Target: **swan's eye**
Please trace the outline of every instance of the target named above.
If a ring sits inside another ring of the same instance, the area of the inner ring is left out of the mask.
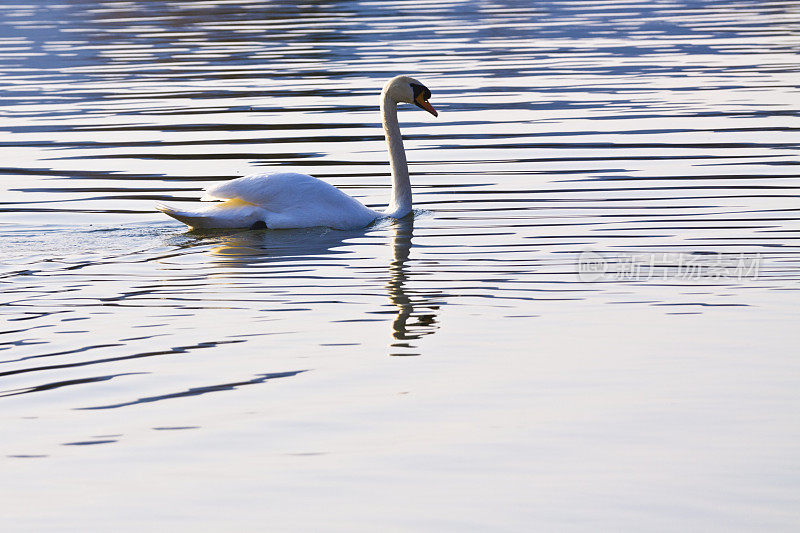
[[[414,100],[421,103],[421,102],[429,100],[431,96],[430,90],[426,87],[419,84],[413,83],[409,85],[413,88]]]

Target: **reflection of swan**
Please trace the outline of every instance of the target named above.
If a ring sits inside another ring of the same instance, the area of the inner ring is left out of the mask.
[[[381,94],[381,112],[392,172],[392,195],[387,211],[383,213],[370,209],[330,184],[304,174],[288,173],[250,175],[207,188],[204,200],[226,200],[205,210],[187,211],[160,205],[157,209],[195,228],[228,228],[279,229],[324,226],[339,229],[352,229],[364,227],[379,217],[401,218],[411,213],[412,199],[408,168],[397,118],[397,103],[412,103],[436,116],[436,112],[429,102],[430,91],[418,81],[406,76],[398,76],[386,83]]]
[[[435,311],[439,308],[438,304],[432,302],[429,294],[425,294],[423,299],[412,300],[406,287],[408,279],[408,272],[405,264],[409,258],[412,242],[414,222],[413,215],[393,221],[393,260],[390,266],[390,279],[386,286],[391,303],[398,308],[397,315],[393,322],[393,348],[415,348],[408,342],[436,332],[437,324]],[[419,355],[414,353],[395,350],[391,355]],[[413,316],[416,322],[408,322]],[[425,310],[420,314],[419,309]],[[422,293],[415,291],[418,295]]]
[[[227,235],[219,235],[219,245],[211,250],[217,261],[239,266],[253,265],[267,261],[271,262],[340,253],[337,248],[342,246],[348,240],[364,236],[365,232],[361,230],[337,231],[322,227],[315,227],[263,232],[265,231],[241,231]]]
[[[415,341],[438,330],[437,314],[443,294],[437,290],[408,289],[408,285],[415,277],[409,270],[408,262],[412,245],[414,218],[412,214],[369,229],[341,231],[318,227],[314,228],[270,231],[202,232],[196,233],[211,238],[218,245],[211,250],[215,261],[227,267],[262,269],[270,264],[288,266],[300,260],[306,269],[309,264],[306,259],[317,258],[313,263],[336,254],[352,254],[354,243],[363,243],[365,237],[371,240],[388,228],[391,233],[392,259],[388,267],[388,280],[384,286],[392,307],[392,311],[380,310],[378,314],[394,314],[392,329],[391,355],[417,355]],[[365,293],[373,293],[374,286],[369,283],[369,279],[357,280],[364,283]],[[221,275],[225,277],[230,276],[230,270],[226,268]],[[260,279],[256,276],[248,279]]]

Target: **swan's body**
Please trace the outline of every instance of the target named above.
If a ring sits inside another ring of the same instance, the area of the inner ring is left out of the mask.
[[[258,174],[239,178],[207,188],[204,200],[223,200],[197,212],[173,210],[161,207],[162,211],[194,228],[244,228],[257,227],[277,229],[323,226],[339,229],[347,229],[366,226],[380,215],[332,185],[308,175],[293,173],[279,173],[270,175]]]
[[[399,76],[386,83],[381,94],[381,112],[392,172],[392,196],[386,212],[375,211],[328,183],[308,175],[295,173],[257,174],[243,177],[209,187],[201,200],[224,200],[215,203],[208,208],[194,211],[177,209],[161,204],[157,209],[195,229],[226,228],[258,228],[281,229],[325,226],[337,229],[350,229],[361,228],[381,217],[401,218],[411,212],[412,206],[411,188],[407,164],[397,117],[397,104],[401,102],[412,103],[436,116],[436,112],[428,102],[430,91],[417,81],[406,76]]]

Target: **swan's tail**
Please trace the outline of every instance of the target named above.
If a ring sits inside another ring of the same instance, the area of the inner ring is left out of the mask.
[[[155,209],[193,228],[199,228],[208,227],[205,225],[209,222],[207,214],[200,212],[193,212],[182,210],[180,210],[165,204],[160,203],[155,206]]]
[[[250,203],[235,199],[224,202],[215,202],[209,207],[195,211],[183,210],[159,203],[154,207],[159,211],[181,222],[194,229],[216,229],[249,228],[259,221],[264,224],[264,211]]]

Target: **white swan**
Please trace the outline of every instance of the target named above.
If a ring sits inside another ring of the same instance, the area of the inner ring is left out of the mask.
[[[392,186],[391,199],[387,210],[383,213],[368,208],[361,203],[330,184],[308,175],[295,173],[257,174],[235,179],[207,188],[202,200],[224,200],[202,210],[181,210],[164,205],[157,205],[158,210],[196,229],[225,228],[283,229],[325,226],[337,229],[351,229],[360,228],[381,217],[400,218],[412,212],[412,197],[408,168],[397,118],[397,103],[412,103],[438,117],[438,114],[428,101],[431,93],[422,83],[408,76],[397,76],[386,83],[382,91],[380,105],[383,125],[391,164]]]

